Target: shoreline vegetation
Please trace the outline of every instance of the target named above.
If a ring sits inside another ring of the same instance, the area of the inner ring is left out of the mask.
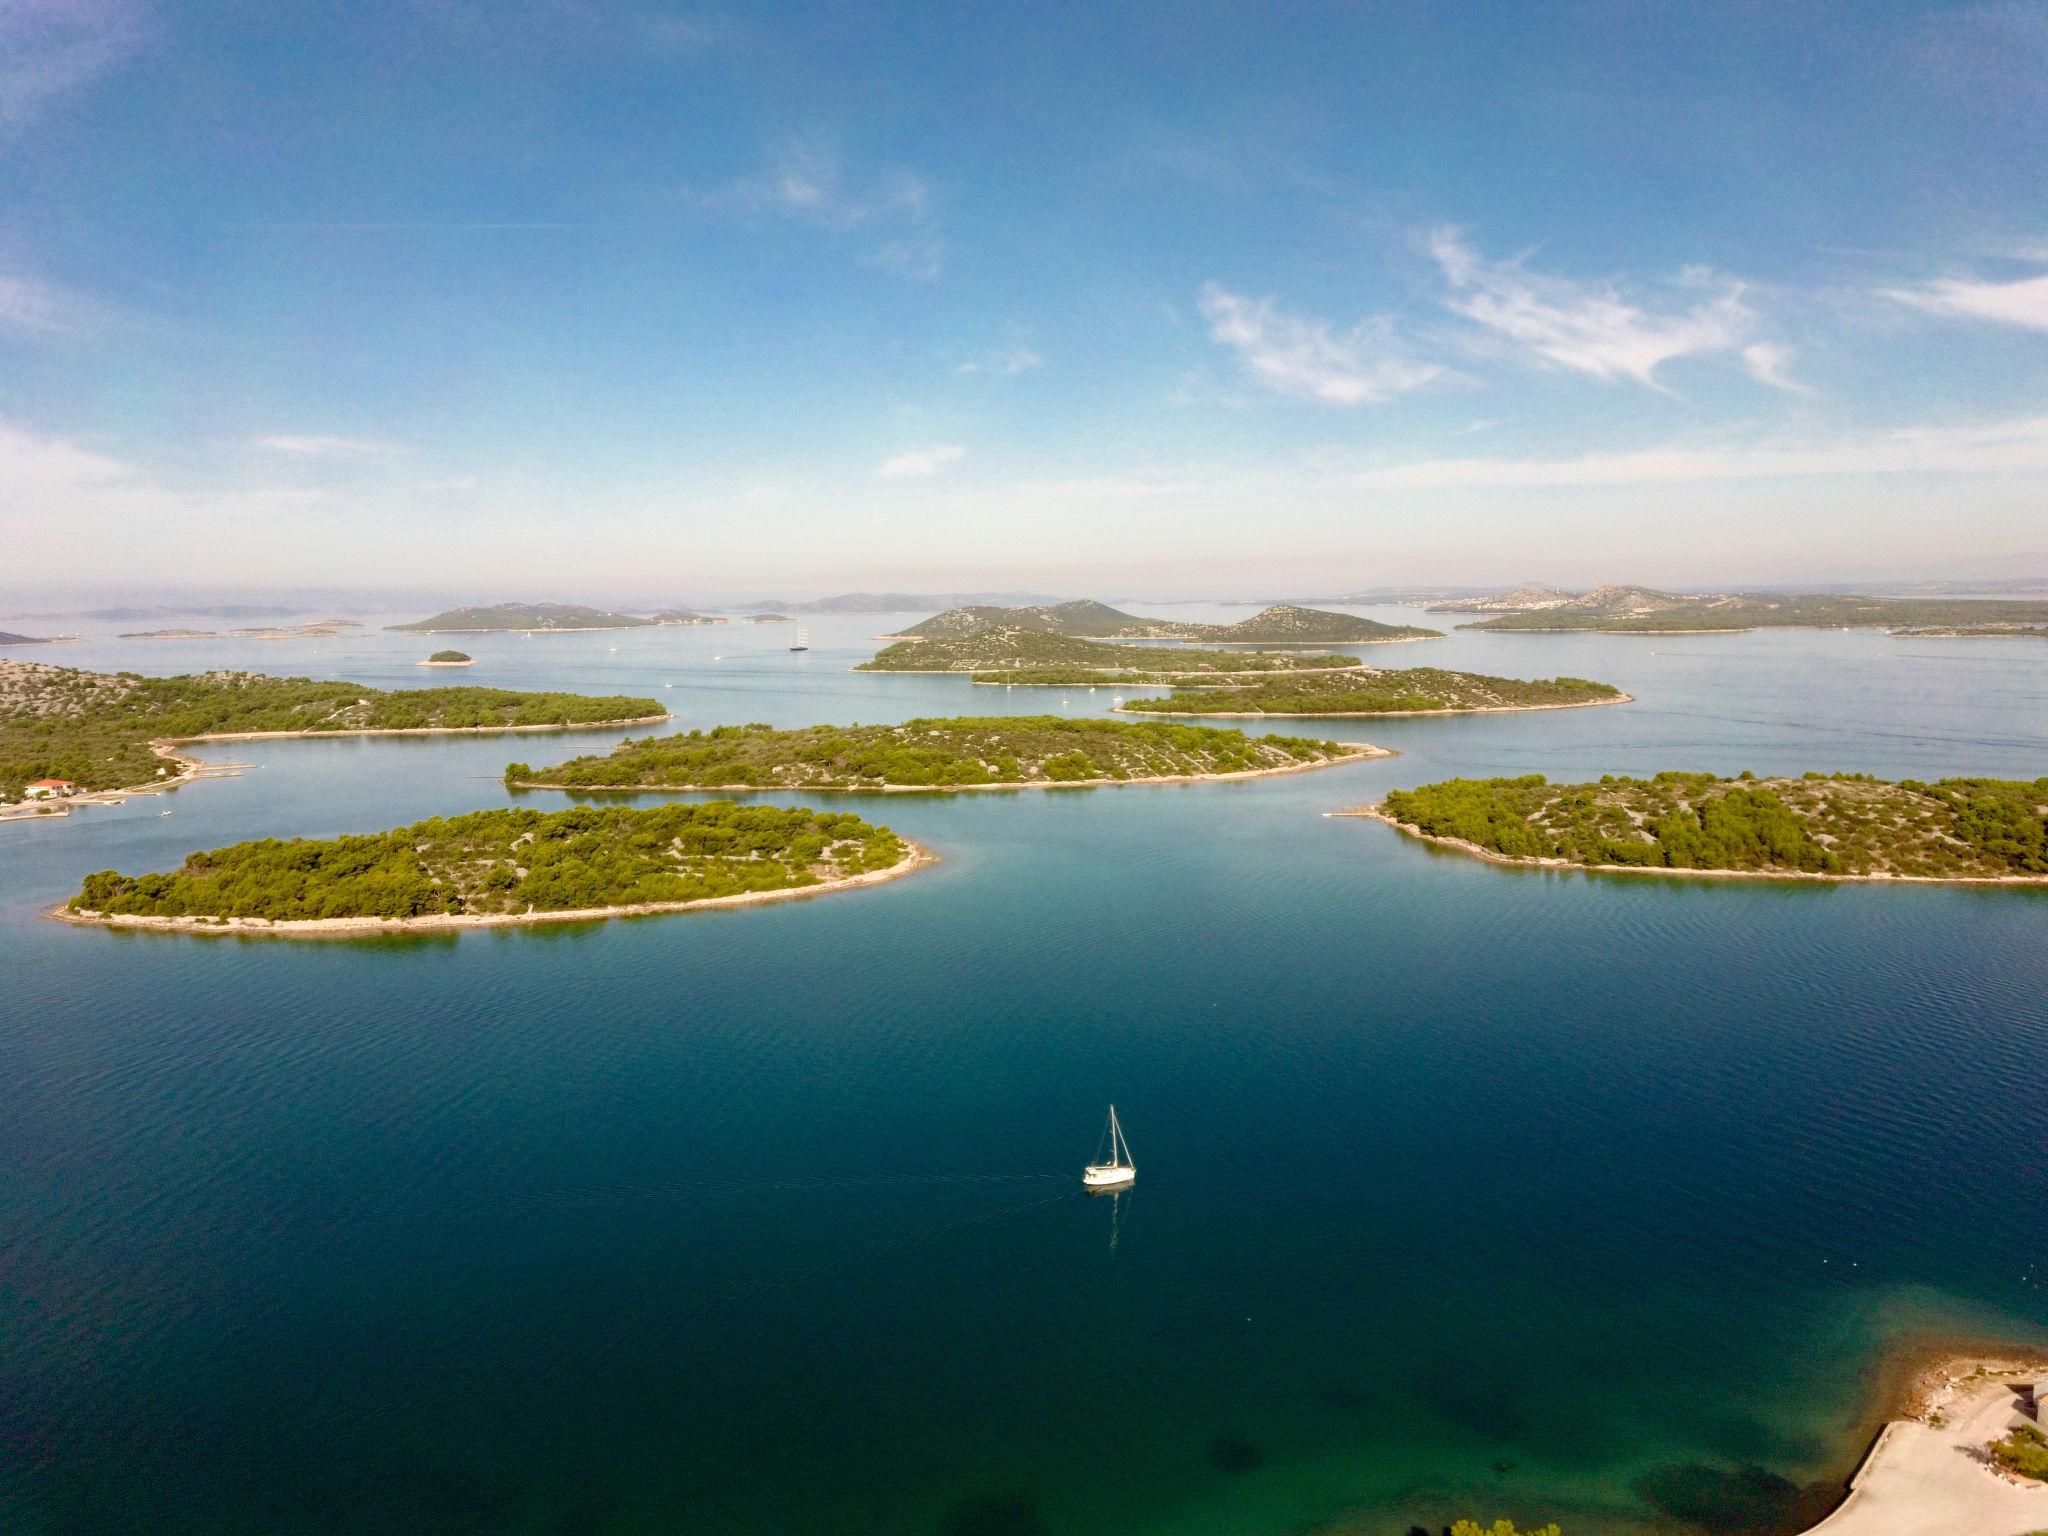
[[[508,787],[606,793],[784,790],[863,792],[936,792],[977,789],[1084,788],[1238,779],[1309,770],[1392,754],[1377,746],[1271,735],[1254,739],[1237,730],[1175,724],[1027,716],[911,720],[899,725],[818,726],[787,730],[756,724],[623,741],[608,754],[580,757],[542,769],[512,762],[504,774]]]
[[[1084,639],[1002,624],[926,640],[899,640],[851,670],[860,673],[916,673],[930,675],[968,675],[978,682],[1043,682],[1053,678],[1069,682],[1099,683],[1134,682],[1144,678],[1166,681],[1201,677],[1323,670],[1358,670],[1362,664],[1350,656],[1319,653],[1188,649]]]
[[[658,723],[671,717],[653,698],[529,692],[473,687],[380,690],[353,683],[226,672],[161,677],[96,673],[26,662],[0,661],[0,802],[0,819],[21,819],[82,803],[106,803],[234,770],[228,765],[208,765],[174,750],[178,745],[205,742],[338,736],[518,732],[609,728]],[[25,786],[41,777],[66,780],[72,791],[60,799],[24,802]]]
[[[318,937],[595,920],[783,900],[892,881],[934,859],[924,848],[849,813],[714,802],[649,808],[581,807],[553,813],[507,808],[429,820],[377,834],[320,840],[258,840],[191,855],[177,872],[129,877],[110,870],[87,876],[78,895],[48,915],[77,924],[199,932]]]
[[[1432,668],[1385,671],[1361,667],[1349,671],[1260,679],[1248,686],[1198,686],[1177,688],[1169,697],[1132,700],[1115,707],[1118,713],[1193,715],[1226,718],[1326,718],[1506,712],[1589,707],[1632,702],[1631,696],[1607,684],[1574,677],[1524,680]]]
[[[2008,885],[2048,885],[2048,778],[2030,782],[1969,778],[1891,783],[1856,774],[1768,780],[1666,772],[1648,780],[1608,777],[1595,784],[1551,784],[1539,774],[1512,779],[1452,780],[1388,794],[1381,803],[1332,814],[1380,820],[1407,835],[1494,863],[1519,867],[1716,878]]]

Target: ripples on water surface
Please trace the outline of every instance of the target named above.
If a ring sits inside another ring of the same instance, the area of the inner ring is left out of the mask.
[[[1887,776],[2048,772],[2048,650],[2011,643],[1791,632],[1744,637],[1463,636],[1374,658],[1619,682],[1637,705],[1520,716],[1288,725],[1398,747],[1402,757],[1313,774],[1191,789],[841,800],[939,849],[939,867],[869,893],[741,912],[425,940],[292,944],[73,931],[35,918],[94,868],[165,868],[190,849],[257,835],[322,835],[499,803],[506,758],[553,761],[609,736],[238,744],[246,775],[0,834],[0,1527],[27,1532],[599,1532],[1234,1533],[1396,1531],[1470,1512],[1562,1519],[1573,1534],[1669,1528],[1703,1507],[1763,1530],[1854,1450],[1859,1386],[1884,1342],[1927,1329],[2040,1335],[2048,898],[2022,892],[1690,883],[1498,871],[1319,813],[1449,773],[1870,770]],[[816,620],[807,657],[771,627],[464,642],[481,662],[459,682],[655,693],[688,725],[1107,707],[1111,691],[978,689],[944,679],[850,677],[880,620]],[[225,663],[413,686],[419,639],[370,632],[343,642],[80,644],[52,660],[169,672]],[[1115,1098],[1145,1172],[1122,1198],[1086,1198],[1073,1182]]]

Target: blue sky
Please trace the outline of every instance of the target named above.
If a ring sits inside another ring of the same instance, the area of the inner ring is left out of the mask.
[[[1422,582],[1647,580],[1672,585],[2048,572],[2048,5],[892,5],[688,8],[610,0],[166,6],[143,0],[0,0],[0,517],[9,586],[390,584],[530,595],[699,595],[992,585],[1200,596]]]

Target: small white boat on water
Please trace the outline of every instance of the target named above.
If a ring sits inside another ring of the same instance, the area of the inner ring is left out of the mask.
[[[1109,1108],[1107,1134],[1110,1156],[1108,1163],[1090,1164],[1083,1168],[1083,1186],[1094,1188],[1118,1187],[1134,1182],[1135,1167],[1113,1104]]]

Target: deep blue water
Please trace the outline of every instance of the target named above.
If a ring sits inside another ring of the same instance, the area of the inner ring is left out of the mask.
[[[81,931],[38,918],[95,868],[152,869],[237,838],[360,830],[502,802],[501,765],[592,750],[597,735],[219,744],[244,774],[0,832],[0,1528],[28,1533],[364,1532],[1396,1533],[1473,1512],[1601,1532],[1738,1527],[1725,1475],[1779,1494],[1843,1474],[1872,1364],[1891,1342],[1932,1330],[2048,1337],[2042,1050],[2048,1039],[2048,895],[2016,891],[1696,882],[1501,871],[1322,813],[1451,773],[1865,770],[1891,776],[2048,773],[2048,648],[2003,641],[1897,641],[1861,631],[1686,637],[1474,636],[1373,652],[1374,660],[1613,680],[1639,700],[1615,709],[1290,727],[1397,747],[1398,758],[1249,783],[1034,794],[838,798],[937,849],[939,866],[880,889],[759,909],[448,938],[310,944]],[[828,619],[799,658],[776,627],[474,641],[468,673],[419,672],[416,637],[283,642],[86,642],[36,659],[164,672],[227,664],[404,686],[447,681],[657,693],[686,725],[1107,707],[1108,690],[1003,690],[845,672],[896,619]],[[1091,1199],[1075,1183],[1114,1098],[1144,1170],[1131,1194]]]

